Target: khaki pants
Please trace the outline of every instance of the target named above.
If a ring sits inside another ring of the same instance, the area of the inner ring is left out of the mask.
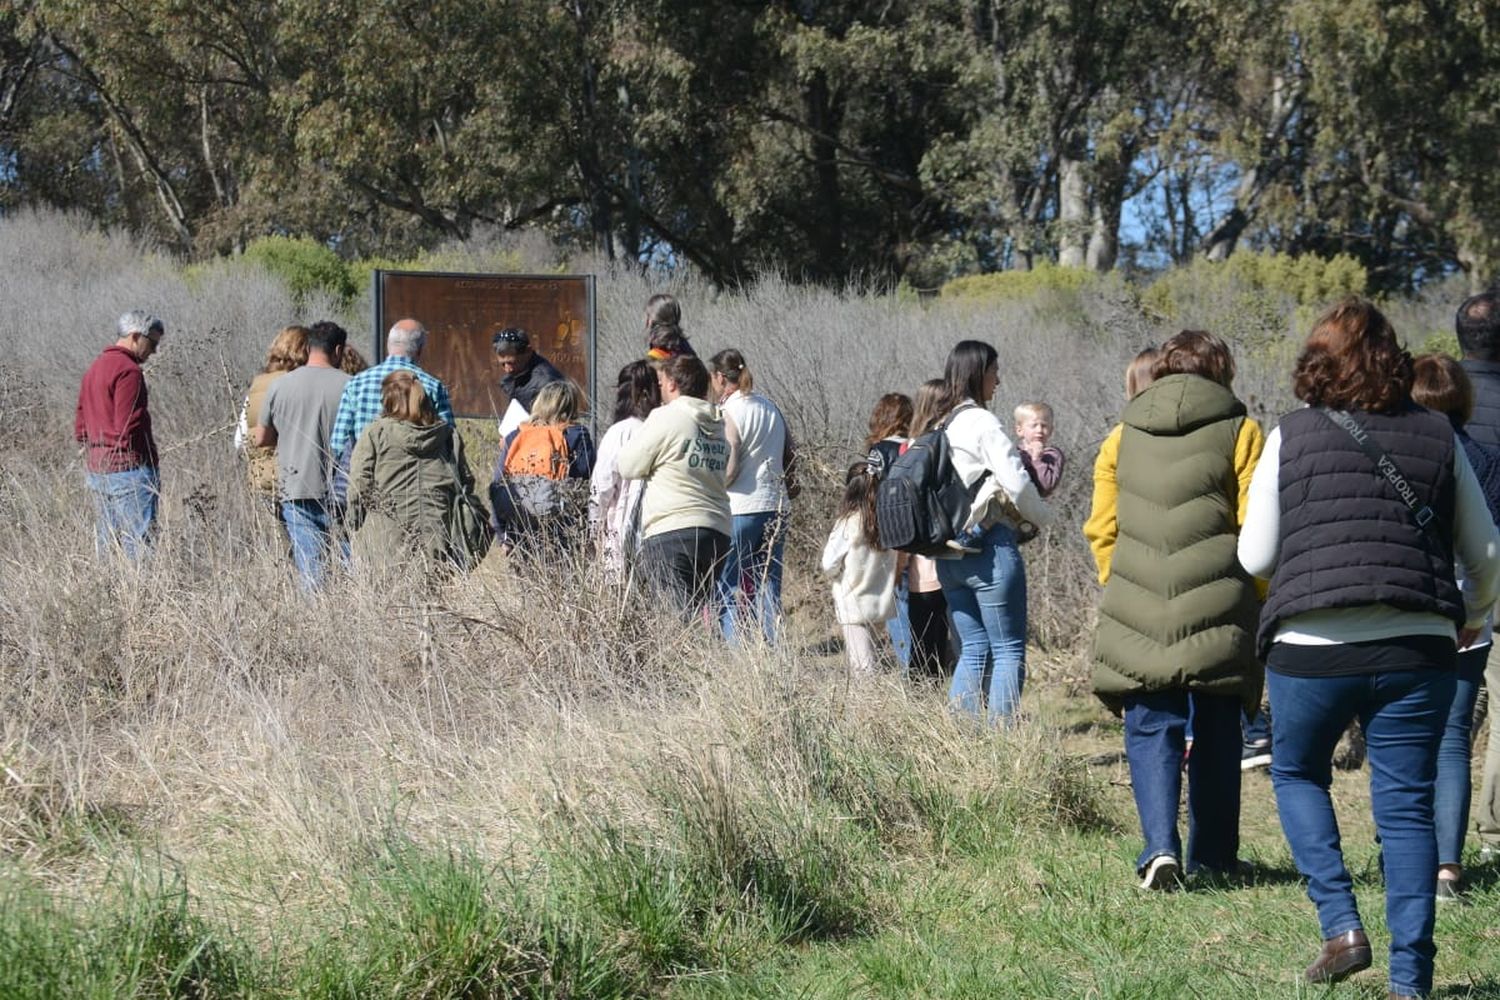
[[[1489,735],[1481,785],[1474,803],[1477,831],[1481,844],[1500,847],[1500,726],[1497,722],[1500,712],[1500,658],[1500,641],[1491,647],[1485,670],[1485,686],[1489,696]]]

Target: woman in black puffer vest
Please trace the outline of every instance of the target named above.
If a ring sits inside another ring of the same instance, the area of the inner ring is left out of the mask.
[[[1333,750],[1343,730],[1356,716],[1364,726],[1370,770],[1371,805],[1380,839],[1390,945],[1390,997],[1422,997],[1431,990],[1434,959],[1434,888],[1438,869],[1433,804],[1438,748],[1455,690],[1455,649],[1473,643],[1500,591],[1500,539],[1473,469],[1448,420],[1411,402],[1413,364],[1386,318],[1369,302],[1351,298],[1330,309],[1315,325],[1295,366],[1294,391],[1309,406],[1286,414],[1270,436],[1251,483],[1249,506],[1237,549],[1246,570],[1272,581],[1261,619],[1260,640],[1275,727],[1271,771],[1282,826],[1318,911],[1324,945],[1304,977],[1315,984],[1337,981],[1372,964],[1372,951],[1358,912],[1329,791]],[[1455,582],[1455,563],[1468,580],[1465,592]]]

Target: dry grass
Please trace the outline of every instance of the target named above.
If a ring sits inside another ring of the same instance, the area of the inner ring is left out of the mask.
[[[0,337],[13,346],[0,367],[0,523],[0,662],[6,681],[0,707],[0,852],[57,898],[93,899],[133,856],[178,873],[261,953],[309,939],[291,926],[358,913],[360,887],[380,844],[465,845],[508,872],[537,875],[563,911],[597,912],[612,970],[637,962],[615,992],[638,992],[679,967],[745,962],[759,947],[751,930],[719,933],[724,921],[756,922],[769,941],[842,934],[878,922],[891,902],[884,883],[909,860],[975,852],[1013,829],[1092,829],[1104,824],[1097,787],[1042,724],[1007,733],[978,732],[944,712],[939,696],[890,680],[854,685],[839,662],[807,651],[833,630],[815,560],[829,521],[836,470],[859,453],[868,406],[885,390],[913,391],[959,338],[989,339],[1003,358],[997,409],[1036,397],[1052,402],[1072,471],[1058,497],[1061,524],[1027,549],[1039,683],[1075,679],[1096,593],[1078,526],[1086,510],[1092,454],[1117,414],[1124,361],[1161,332],[1132,308],[1124,286],[1106,281],[1081,301],[946,305],[804,288],[771,277],[741,295],[718,294],[687,276],[676,283],[700,354],[735,345],[747,353],[761,386],[786,409],[816,471],[794,517],[788,588],[792,640],[781,649],[731,650],[612,587],[584,560],[543,575],[519,575],[495,557],[475,575],[424,594],[405,582],[352,575],[311,599],[296,588],[270,527],[257,517],[229,436],[243,391],[272,332],[288,321],[336,314],[327,301],[297,309],[277,282],[227,263],[187,276],[169,261],[68,219],[23,214],[0,221]],[[139,568],[95,558],[82,467],[69,435],[78,379],[125,307],[148,307],[166,318],[169,338],[148,370],[164,475],[163,534],[156,556]],[[608,374],[639,351],[639,308],[655,285],[630,273],[601,280],[601,368]],[[687,927],[652,960],[639,915],[617,912],[624,879],[690,886],[670,905]],[[1284,345],[1241,357],[1241,390],[1266,413],[1280,408]],[[454,248],[452,266],[483,269],[494,249]],[[785,899],[752,899],[761,884],[792,886]],[[473,455],[481,476],[494,456]]]

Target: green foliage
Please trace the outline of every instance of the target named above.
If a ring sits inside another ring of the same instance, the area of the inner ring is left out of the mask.
[[[1097,283],[1100,277],[1094,272],[1081,268],[1065,268],[1044,262],[1026,271],[1014,270],[972,275],[956,278],[943,285],[939,293],[946,298],[975,300],[981,302],[1001,302],[1022,300],[1045,294],[1074,294]]]
[[[243,255],[246,261],[261,267],[283,279],[292,293],[295,301],[301,301],[309,292],[323,291],[344,302],[349,301],[359,290],[348,266],[333,250],[310,239],[269,236],[252,241],[246,248]]]
[[[1199,258],[1188,265],[1167,271],[1141,293],[1142,308],[1173,326],[1208,329],[1235,342],[1252,345],[1276,340],[1302,332],[1329,302],[1347,294],[1364,294],[1367,286],[1366,270],[1351,257],[1340,255],[1327,260],[1313,255],[1293,256],[1284,254],[1241,252],[1221,263]]]
[[[1455,332],[1449,331],[1428,331],[1406,338],[1406,343],[1418,345],[1410,348],[1413,354],[1423,354],[1430,353],[1445,354],[1456,359],[1461,359],[1463,355]]]

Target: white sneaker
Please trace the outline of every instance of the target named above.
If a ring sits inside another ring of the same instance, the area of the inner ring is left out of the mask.
[[[1140,888],[1144,890],[1166,890],[1175,888],[1181,883],[1181,871],[1179,861],[1171,855],[1163,854],[1152,858],[1145,869]]]

